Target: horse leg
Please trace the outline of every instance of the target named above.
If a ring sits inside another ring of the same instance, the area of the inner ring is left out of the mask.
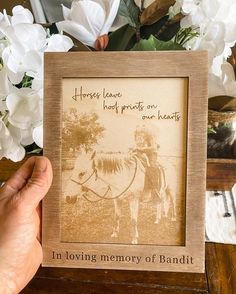
[[[158,224],[160,222],[162,215],[162,202],[158,202],[156,208],[156,217],[155,224]]]
[[[169,199],[171,207],[171,221],[176,221],[176,205],[175,200],[173,195],[173,191],[171,191],[171,190],[168,186],[167,191],[167,195]]]
[[[117,238],[118,236],[118,235],[120,228],[120,221],[121,211],[120,206],[118,202],[119,202],[119,201],[115,199],[113,200],[114,204],[114,218],[113,231],[111,237],[113,238]]]
[[[168,215],[170,208],[170,199],[168,195],[167,190],[169,188],[167,188],[164,195],[165,195],[162,202],[163,207],[162,210],[162,216],[166,218],[168,217]]]
[[[173,209],[172,212],[172,216],[171,220],[174,221],[176,221],[176,204],[174,198],[173,200],[173,195],[171,196],[173,207],[172,205]]]
[[[132,198],[129,203],[130,207],[131,225],[131,232],[132,244],[138,244],[138,236],[139,238],[137,223],[138,217],[139,203],[139,199],[137,198]]]

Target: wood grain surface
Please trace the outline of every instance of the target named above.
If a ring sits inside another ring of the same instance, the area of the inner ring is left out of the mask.
[[[163,272],[136,272],[92,270],[48,268],[40,268],[36,276],[32,281],[21,293],[39,293],[43,294],[52,293],[86,293],[99,293],[142,293],[153,294],[151,293],[161,294],[176,293],[174,294],[188,293],[231,294],[236,293],[236,273],[235,269],[236,261],[236,245],[231,245],[210,243],[206,243],[206,274],[175,273]]]
[[[234,159],[208,159],[207,164],[207,190],[231,190],[233,187],[236,181],[236,160]]]
[[[104,293],[102,294],[111,293],[179,293],[208,293],[208,289],[207,280],[204,274],[185,274],[179,273],[147,272],[117,271],[111,270],[105,271],[101,270],[75,269],[57,269],[53,268],[45,270],[41,268],[34,279],[30,284],[22,293],[34,293],[35,289],[40,289],[41,293]]]

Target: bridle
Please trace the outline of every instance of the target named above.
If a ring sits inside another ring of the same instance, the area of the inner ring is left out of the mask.
[[[90,180],[95,173],[96,175],[96,170],[94,169],[92,173],[85,181],[81,182],[76,181],[72,179],[70,180],[73,182],[77,184],[82,186]]]
[[[113,197],[106,197],[107,195],[111,190],[111,188],[109,184],[106,191],[103,196],[99,194],[91,188],[85,187],[87,190],[91,192],[99,198],[98,200],[91,201],[84,193],[83,196],[87,201],[94,203],[94,202],[98,202],[104,200],[114,200],[118,198],[124,194],[130,188],[133,183],[137,173],[138,164],[138,160],[135,155],[134,157],[135,163],[135,167],[134,174],[129,184],[122,192],[117,195]],[[92,173],[85,181],[81,182],[76,181],[72,179],[70,180],[77,184],[83,187],[83,185],[89,181],[95,173],[96,177],[96,180],[98,177],[96,168],[94,168]]]

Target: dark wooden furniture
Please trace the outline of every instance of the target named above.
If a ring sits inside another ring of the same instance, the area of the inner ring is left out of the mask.
[[[207,190],[231,190],[236,182],[236,159],[208,159],[207,162]]]
[[[89,294],[93,293],[104,294],[108,293],[153,294],[189,293],[232,294],[236,293],[236,245],[230,245],[210,243],[206,243],[206,270],[205,274],[172,273],[164,272],[152,272],[103,270],[68,269],[62,268],[40,268],[35,277],[27,287],[21,292],[25,294],[33,294],[37,293],[42,294],[54,294],[74,293]],[[208,159],[207,166],[207,190],[230,190],[236,181],[236,160],[230,160]],[[21,165],[5,160],[0,160],[0,179],[5,180]]]
[[[236,246],[231,245],[213,244],[208,243],[206,246],[206,274],[200,274],[173,273],[161,272],[143,272],[91,270],[78,269],[48,268],[40,268],[36,276],[28,286],[22,293],[26,294],[43,293],[69,294],[74,293],[88,294],[95,293],[104,294],[108,293],[147,294],[163,294],[161,293],[170,294],[190,293],[233,294],[236,290],[236,275],[235,271],[236,259]]]

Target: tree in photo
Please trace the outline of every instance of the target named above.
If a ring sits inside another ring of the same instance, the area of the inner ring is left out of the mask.
[[[71,108],[69,112],[63,112],[63,127],[62,132],[64,151],[73,151],[73,153],[76,151],[84,150],[87,152],[93,149],[93,146],[97,144],[98,140],[102,138],[105,129],[103,125],[99,121],[99,116],[95,113],[89,113],[79,114],[76,108]]]

